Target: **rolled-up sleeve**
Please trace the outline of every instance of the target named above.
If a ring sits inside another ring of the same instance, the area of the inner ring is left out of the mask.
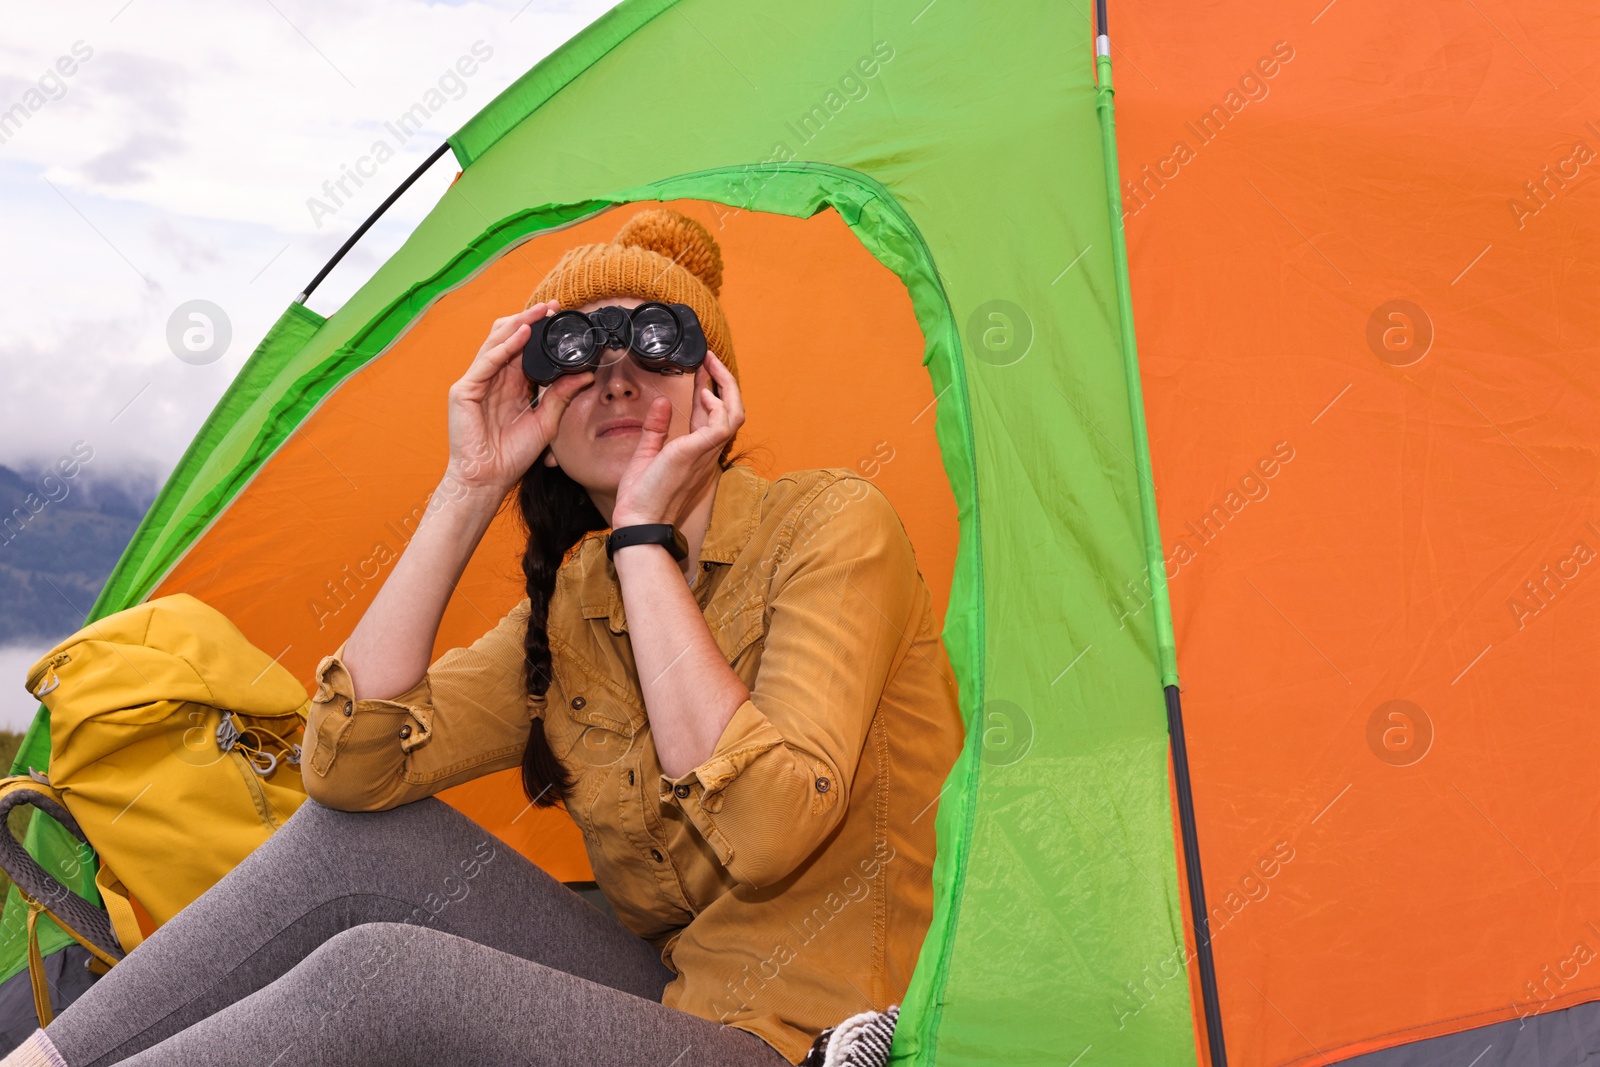
[[[303,747],[302,776],[310,798],[342,810],[384,810],[521,762],[533,719],[543,715],[544,698],[527,694],[523,650],[530,603],[526,598],[472,645],[446,651],[411,689],[392,698],[355,700],[352,675],[343,661],[344,643],[318,663]]]
[[[749,698],[736,709],[708,759],[679,777],[661,776],[661,801],[678,804],[737,881],[760,888],[781,881],[810,856],[844,818],[861,753],[886,684],[904,655],[926,610],[928,594],[909,539],[891,504],[871,482],[853,477],[840,479],[816,499],[842,500],[836,511],[824,505],[821,519],[797,520],[795,535],[775,569],[767,597],[768,624],[759,669]],[[817,516],[816,501],[808,501],[803,514]]]

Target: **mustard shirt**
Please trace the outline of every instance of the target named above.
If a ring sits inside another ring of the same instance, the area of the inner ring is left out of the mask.
[[[883,1010],[904,996],[931,918],[936,803],[964,738],[954,685],[930,595],[897,512],[873,483],[845,468],[797,471],[770,481],[737,464],[721,474],[692,590],[719,648],[750,691],[703,764],[674,779],[662,773],[636,674],[618,581],[600,531],[587,535],[561,565],[548,616],[553,680],[543,699],[524,689],[523,642],[530,605],[526,597],[474,644],[445,652],[412,689],[391,699],[356,700],[342,645],[317,666],[303,771],[309,796],[345,810],[383,810],[520,763],[533,717],[543,718],[551,750],[576,782],[565,806],[580,829],[597,883],[625,927],[653,944],[676,976],[664,989],[663,1004],[755,1033],[798,1064],[822,1029],[868,1009]]]

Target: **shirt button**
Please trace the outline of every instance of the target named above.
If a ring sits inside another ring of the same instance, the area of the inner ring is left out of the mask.
[[[352,702],[346,701],[343,706],[343,713],[346,717],[353,715],[353,707]]]
[[[570,703],[571,708],[575,710],[582,710],[586,705],[586,699],[581,695],[573,698]]]
[[[402,740],[410,737],[412,732],[412,727],[408,724],[402,725],[399,731],[399,736]]]
[[[818,792],[826,792],[830,787],[830,783],[828,777],[818,777],[815,782],[815,787]]]
[[[684,784],[674,785],[673,793],[679,798],[685,798],[689,796],[690,792],[690,787]]]
[[[654,860],[658,862],[662,862],[663,858],[661,853],[658,849],[652,848],[651,850],[651,854]]]

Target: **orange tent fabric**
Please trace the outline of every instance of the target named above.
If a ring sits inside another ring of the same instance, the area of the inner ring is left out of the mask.
[[[1588,672],[1600,648],[1600,522],[1595,428],[1600,417],[1600,103],[1600,22],[1580,5],[1491,3],[1395,5],[1321,0],[1294,9],[1231,2],[1113,7],[1120,163],[1134,307],[1229,1062],[1250,1065],[1310,1064],[1600,998],[1600,736]]]

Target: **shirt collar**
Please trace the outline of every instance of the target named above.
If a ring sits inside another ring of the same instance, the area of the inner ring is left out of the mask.
[[[732,564],[750,542],[761,519],[761,507],[769,482],[747,466],[733,465],[721,473],[713,503],[712,513],[699,557],[702,563]],[[614,566],[605,553],[605,541],[608,529],[587,534],[563,569],[572,568],[581,614],[586,619],[608,618],[613,632],[626,632],[620,588]]]

